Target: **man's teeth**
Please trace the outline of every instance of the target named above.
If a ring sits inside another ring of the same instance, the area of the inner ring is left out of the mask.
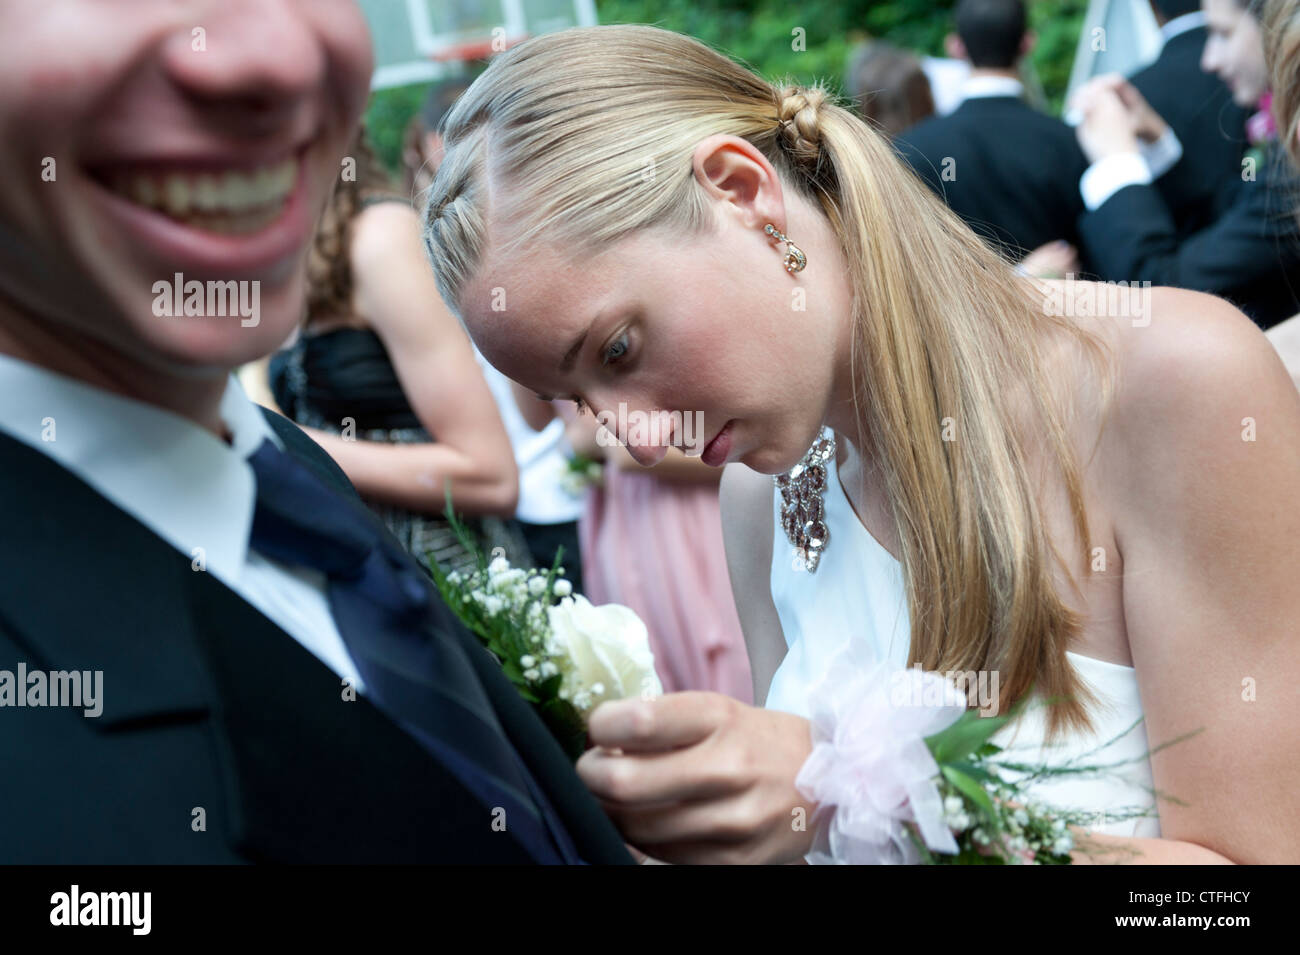
[[[298,163],[296,157],[274,165],[242,171],[191,173],[119,173],[110,184],[114,190],[139,204],[162,211],[174,218],[210,219],[215,216],[239,216],[281,205],[291,193],[297,179]]]

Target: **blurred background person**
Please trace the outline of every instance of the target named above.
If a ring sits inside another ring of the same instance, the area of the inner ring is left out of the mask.
[[[308,256],[308,300],[304,327],[294,343],[271,360],[271,388],[277,404],[334,458],[370,506],[415,557],[463,569],[472,562],[443,516],[448,481],[456,510],[485,554],[500,545],[514,564],[526,558],[526,547],[511,519],[518,499],[518,475],[505,429],[466,335],[442,302],[422,248],[418,216],[392,183],[360,130],[348,150],[355,175],[346,166],[321,219]]]
[[[1247,146],[1245,127],[1248,111],[1234,102],[1230,90],[1216,74],[1200,69],[1208,35],[1200,0],[1149,0],[1159,26],[1163,44],[1156,60],[1130,77],[1131,83],[1161,117],[1168,123],[1182,146],[1181,157],[1155,183],[1170,210],[1180,235],[1190,235],[1218,217],[1232,200],[1233,185],[1240,180],[1241,160]]]
[[[891,138],[921,121],[935,114],[935,105],[929,81],[917,56],[877,39],[860,45],[853,53],[847,72],[845,88],[847,94],[863,118]]]
[[[1032,49],[1036,38],[1028,29],[1023,0],[960,0],[955,11],[955,34],[947,41],[952,52],[971,62],[972,70],[964,85],[962,103],[951,115],[931,117],[895,139],[900,153],[918,174],[976,232],[1011,259],[1019,260],[1030,252],[1060,240],[1077,249],[1075,222],[1083,207],[1074,185],[1087,163],[1070,129],[1062,122],[1026,104],[1017,66]]]
[[[579,526],[586,495],[584,490],[575,490],[569,486],[569,462],[574,453],[569,443],[565,421],[556,414],[551,403],[540,401],[500,373],[475,349],[474,354],[495,401],[513,450],[519,476],[519,497],[514,517],[528,550],[531,565],[544,569],[551,568],[557,557],[576,593],[586,594]]]
[[[1202,57],[1202,69],[1216,73],[1228,86],[1237,105],[1257,113],[1247,122],[1258,142],[1225,184],[1231,189],[1229,204],[1213,222],[1187,237],[1180,236],[1174,214],[1154,183],[1161,173],[1150,156],[1158,152],[1166,163],[1183,149],[1172,129],[1132,84],[1116,76],[1100,76],[1081,87],[1074,97],[1085,118],[1076,131],[1091,164],[1079,184],[1088,211],[1079,222],[1085,254],[1103,279],[1173,286],[1217,294],[1230,300],[1266,329],[1300,311],[1300,233],[1293,210],[1297,181],[1272,126],[1260,15],[1264,0],[1203,0],[1209,34]]]
[[[438,81],[431,86],[420,108],[410,120],[404,130],[402,148],[402,163],[406,192],[418,210],[422,203],[422,194],[431,182],[441,160],[443,151],[440,125],[447,112],[469,85],[469,81],[458,77]]]
[[[1271,106],[1280,144],[1294,166],[1300,167],[1300,0],[1268,0],[1263,11],[1262,20],[1266,56],[1272,91]],[[1267,334],[1281,355],[1294,381],[1300,386],[1300,314],[1268,330]],[[1300,198],[1295,213],[1300,217]]]

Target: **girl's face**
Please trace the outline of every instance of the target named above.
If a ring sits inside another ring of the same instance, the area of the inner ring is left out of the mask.
[[[578,259],[559,246],[538,247],[525,259],[495,262],[490,248],[482,267],[461,293],[460,312],[470,334],[486,358],[504,374],[546,398],[580,399],[644,466],[658,462],[672,445],[713,465],[739,460],[763,474],[788,470],[807,451],[843,386],[836,369],[848,367],[851,298],[845,262],[826,219],[790,190],[782,203],[778,178],[746,142],[739,151],[723,147],[708,166],[733,194],[716,196],[717,233],[696,237],[668,237],[653,231],[633,234],[595,257]],[[787,235],[808,254],[807,268],[792,276],[782,266],[784,247],[764,234],[764,224],[784,222],[788,214]],[[648,424],[656,412],[667,412],[655,434]],[[705,450],[725,427],[728,436]],[[488,235],[496,226],[489,213]]]
[[[1238,0],[1202,0],[1207,19],[1208,37],[1200,65],[1203,71],[1216,73],[1230,89],[1236,104],[1246,109],[1255,107],[1268,88],[1268,75],[1260,26],[1257,20],[1238,4]]]
[[[270,351],[290,334],[302,313],[304,298],[302,256],[366,98],[372,55],[366,23],[351,0],[66,0],[53,4],[0,0],[0,235],[7,263],[0,271],[0,306],[96,339],[153,366],[182,374],[229,368]],[[167,316],[177,283],[202,282],[205,315]]]

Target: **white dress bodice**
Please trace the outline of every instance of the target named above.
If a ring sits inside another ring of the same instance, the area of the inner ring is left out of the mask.
[[[764,707],[809,717],[809,694],[829,673],[831,664],[848,640],[865,641],[873,659],[891,661],[899,670],[906,669],[910,646],[909,617],[900,563],[864,528],[845,495],[832,457],[826,466],[825,521],[831,535],[815,572],[808,572],[781,527],[781,495],[773,488],[774,536],[770,587],[789,650],[772,680]],[[1030,787],[1032,796],[1056,807],[1079,809],[1096,815],[1091,830],[1122,836],[1159,836],[1146,733],[1135,669],[1068,652],[1068,660],[1096,696],[1098,704],[1089,711],[1093,732],[1064,731],[1050,747],[1045,745],[1044,707],[1030,704],[1020,718],[1005,727],[992,739],[1019,762],[1057,766],[1068,764],[1115,767],[1101,774],[1041,780]],[[1146,810],[1146,817],[1132,818],[1134,808]]]

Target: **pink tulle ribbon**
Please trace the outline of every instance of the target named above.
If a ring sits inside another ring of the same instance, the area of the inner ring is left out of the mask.
[[[954,854],[959,849],[944,819],[942,800],[934,782],[939,770],[924,740],[955,722],[965,711],[967,700],[952,682],[938,674],[901,669],[866,657],[852,640],[810,695],[813,750],[795,780],[801,795],[818,803],[814,844],[806,859],[811,864],[915,864],[921,857],[905,826],[914,824],[926,846],[934,852]]]

